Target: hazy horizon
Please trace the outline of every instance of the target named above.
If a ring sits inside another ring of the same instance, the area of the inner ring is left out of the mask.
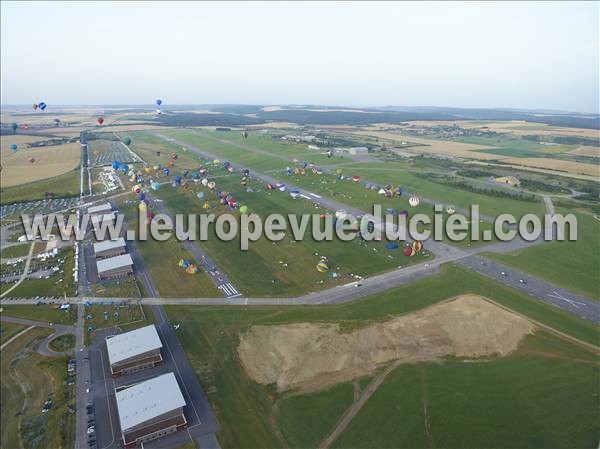
[[[597,2],[540,3],[196,3],[2,2],[1,7],[1,105],[27,105],[39,101],[62,106],[150,105],[156,98],[163,98],[165,110],[172,106],[219,104],[286,105],[322,105],[344,107],[436,107],[537,110],[589,113],[599,113],[599,6]]]

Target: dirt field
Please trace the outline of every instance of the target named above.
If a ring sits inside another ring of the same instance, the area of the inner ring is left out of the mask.
[[[586,146],[581,146],[577,148],[568,152],[569,154],[587,156],[596,157],[600,157],[600,147]]]
[[[4,139],[2,139],[2,150],[1,154],[2,164],[2,170],[0,180],[1,187],[8,187],[53,177],[67,172],[77,167],[80,161],[80,144],[76,143],[36,148],[19,148],[15,154],[8,147],[4,150]],[[33,163],[28,162],[29,157],[36,159]],[[34,141],[39,141],[41,138],[35,138]]]
[[[250,378],[261,384],[276,384],[278,390],[283,391],[297,388],[304,391],[318,390],[339,382],[346,381],[373,373],[377,367],[384,363],[397,360],[406,363],[429,360],[438,360],[447,356],[473,358],[507,354],[515,350],[523,337],[534,332],[534,325],[522,318],[494,305],[475,295],[463,295],[440,304],[378,324],[346,333],[341,333],[337,325],[304,323],[273,326],[254,326],[241,336],[238,351],[242,364]]]

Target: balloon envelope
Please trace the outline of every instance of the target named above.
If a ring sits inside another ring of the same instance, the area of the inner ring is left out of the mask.
[[[18,148],[16,144],[12,144],[11,143],[10,148],[13,152],[17,150],[17,148]]]
[[[162,100],[161,99],[157,99],[156,102],[156,103],[159,107],[162,103]]]

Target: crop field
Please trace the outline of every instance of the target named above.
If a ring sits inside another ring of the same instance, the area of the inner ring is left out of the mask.
[[[384,247],[384,242],[361,242],[358,238],[351,242],[343,242],[337,239],[330,242],[317,242],[306,236],[303,241],[295,241],[288,226],[286,238],[278,242],[271,242],[263,236],[258,241],[250,243],[248,251],[239,251],[239,238],[229,242],[220,241],[213,231],[209,233],[208,240],[199,243],[229,276],[244,294],[258,296],[296,295],[355,280],[354,275],[366,276],[422,261],[433,256],[424,253],[410,258],[402,255],[401,248],[389,250]],[[326,210],[314,208],[309,201],[292,199],[287,193],[277,191],[269,192],[261,185],[252,182],[248,185],[254,190],[249,193],[239,186],[239,176],[233,175],[217,179],[218,188],[230,192],[237,201],[248,206],[252,212],[264,218],[269,214],[278,213],[286,216],[290,214],[324,214]],[[207,188],[193,188],[190,192],[165,186],[157,193],[173,213],[207,212],[217,215],[228,210],[225,206],[217,205],[217,200]],[[319,273],[315,267],[324,256],[330,267],[329,273]],[[198,200],[194,193],[199,189],[205,193],[205,197],[211,208],[205,211],[201,209],[204,201]],[[250,266],[254,267],[251,271],[246,268]]]
[[[30,203],[34,201],[46,200],[46,204],[36,204],[36,211],[44,213],[46,208],[53,210],[58,210],[64,206],[62,197],[69,197],[78,196],[80,191],[80,170],[73,170],[63,174],[49,179],[6,188],[2,188],[2,192],[0,201],[2,205],[17,202],[32,204]],[[20,210],[22,207],[17,204],[13,207]],[[57,198],[53,200],[48,194]],[[8,212],[14,213],[14,210]]]
[[[55,177],[75,169],[80,164],[80,145],[77,143],[68,143],[66,144],[49,146],[37,148],[21,148],[14,152],[9,149],[6,152],[3,145],[2,156],[2,168],[1,187],[4,188]]]
[[[336,306],[304,307],[269,307],[240,310],[215,307],[199,309],[185,306],[166,306],[171,319],[181,324],[180,339],[208,395],[222,427],[218,437],[223,448],[248,447],[315,447],[331,431],[344,409],[352,403],[351,385],[345,383],[309,394],[278,393],[272,385],[261,385],[251,380],[240,363],[238,352],[241,334],[253,325],[278,325],[296,323],[336,323],[345,332],[382,322],[403,314],[419,310],[465,292],[480,294],[552,327],[590,342],[598,342],[599,331],[594,325],[461,268],[445,265],[441,274],[359,301]],[[595,380],[596,364],[594,357],[552,336],[538,332],[525,340],[514,354],[504,358],[484,358],[485,363],[465,363],[461,360],[450,358],[435,364],[403,365],[391,374],[383,386],[401,377],[403,388],[386,387],[385,394],[376,392],[346,431],[355,433],[354,425],[358,422],[360,432],[366,422],[375,423],[380,432],[372,447],[401,447],[398,439],[403,438],[410,447],[425,436],[420,371],[425,370],[429,401],[426,405],[434,437],[441,438],[450,433],[447,426],[456,426],[456,422],[443,420],[445,406],[467,416],[474,413],[482,430],[476,437],[490,447],[505,447],[533,433],[527,432],[501,439],[500,429],[495,429],[499,413],[514,406],[514,397],[518,397],[523,388],[528,388],[526,407],[518,412],[525,422],[541,422],[546,417],[555,420],[564,419],[564,410],[573,410],[573,416],[568,416],[573,441],[593,441],[598,436],[594,419],[599,388]],[[553,427],[536,429],[540,441],[532,440],[528,447],[562,446],[563,439]],[[467,444],[468,433],[455,432],[458,443]],[[498,410],[489,413],[489,397],[499,402]],[[560,358],[568,354],[582,362],[568,364]],[[342,433],[338,445],[355,448]],[[369,383],[369,377],[358,381],[361,390]],[[442,375],[447,371],[451,384],[444,384]],[[526,424],[510,421],[516,431]],[[498,383],[500,395],[490,391]],[[562,390],[559,396],[553,393],[558,384]],[[356,447],[371,447],[362,440]],[[486,373],[497,381],[486,381]],[[368,416],[363,418],[361,414],[374,409]],[[305,422],[313,423],[308,429]],[[543,407],[536,407],[539,400]]]
[[[598,281],[598,275],[600,271],[600,262],[598,256],[598,250],[597,239],[600,234],[600,221],[596,220],[591,214],[575,212],[571,210],[560,209],[556,212],[562,214],[573,213],[577,219],[577,241],[558,241],[546,243],[507,254],[489,254],[490,258],[543,278],[551,282],[587,296],[591,298],[600,300],[600,285]]]
[[[569,154],[585,156],[596,157],[600,157],[600,149],[599,147],[587,146],[580,146],[568,152]]]
[[[222,296],[207,273],[203,271],[190,275],[182,268],[178,266],[179,260],[186,259],[193,261],[193,259],[182,243],[172,239],[162,242],[155,241],[152,237],[145,241],[137,241],[136,244],[143,258],[147,268],[162,297],[218,297]],[[124,203],[125,201],[118,202],[120,211],[124,213],[130,229],[138,226],[138,218],[137,202]]]
[[[35,343],[50,334],[50,330],[37,328],[30,331],[9,344],[1,353],[1,419],[2,427],[1,448],[30,448],[34,449],[50,447],[58,449],[66,449],[74,445],[75,414],[68,412],[68,406],[74,406],[73,388],[66,385],[67,365],[67,357],[46,358],[34,353]],[[46,413],[42,413],[42,406],[47,399],[51,399],[54,406]]]

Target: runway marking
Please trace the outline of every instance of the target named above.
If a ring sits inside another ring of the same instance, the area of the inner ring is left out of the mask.
[[[583,306],[585,307],[587,304],[570,299],[565,297],[559,293],[555,291],[551,294],[547,294],[547,296],[566,302],[576,308],[580,308],[578,307]]]
[[[241,295],[235,288],[231,283],[226,283],[218,286],[218,289],[222,290],[228,298],[234,297],[241,296]]]

